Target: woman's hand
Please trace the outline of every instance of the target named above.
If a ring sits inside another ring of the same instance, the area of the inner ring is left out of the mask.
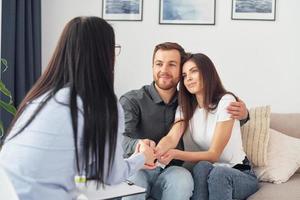
[[[158,159],[159,162],[165,165],[167,165],[175,158],[177,150],[175,149],[171,149],[169,150],[163,155]]]

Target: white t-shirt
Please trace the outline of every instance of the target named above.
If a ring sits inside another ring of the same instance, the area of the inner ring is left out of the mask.
[[[218,122],[226,121],[231,119],[226,109],[228,105],[232,102],[236,101],[234,97],[229,94],[225,94],[221,99],[216,109],[208,113],[206,118],[206,113],[204,109],[197,107],[192,118],[190,119],[188,128],[194,141],[201,148],[198,150],[204,151],[208,150],[211,144],[216,126]],[[238,120],[235,120],[230,138],[221,155],[219,161],[214,165],[224,165],[230,167],[232,167],[237,164],[241,164],[244,159],[246,155],[243,149],[241,135],[240,124]],[[175,120],[181,119],[182,117],[181,109],[178,106],[176,113]]]

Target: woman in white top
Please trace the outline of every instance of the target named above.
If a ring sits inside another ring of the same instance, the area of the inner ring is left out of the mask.
[[[124,160],[121,144],[124,130],[124,122],[123,111],[116,98],[113,84],[114,80],[115,38],[113,28],[103,19],[96,17],[78,17],[71,20],[64,29],[54,53],[47,68],[22,102],[13,121],[0,154],[0,166],[5,170],[13,184],[18,195],[21,200],[51,200],[55,199],[70,200],[75,198],[75,176],[84,177],[88,180],[95,180],[99,183],[114,184],[122,181],[144,166],[144,162],[153,164],[154,158],[153,150],[146,146],[139,149],[140,153],[136,153],[129,158]]]
[[[194,192],[192,199],[203,200],[207,199],[218,200],[245,199],[258,190],[258,182],[249,162],[243,149],[241,137],[240,125],[239,121],[231,118],[226,109],[232,101],[236,101],[236,97],[231,93],[225,90],[218,75],[213,63],[205,54],[189,54],[186,61],[183,65],[179,94],[179,107],[176,114],[175,121],[184,124],[184,130],[189,129],[193,140],[201,148],[196,152],[189,152],[172,149],[162,156],[160,162],[167,163],[173,159],[193,162],[197,163],[192,170],[195,185]]]

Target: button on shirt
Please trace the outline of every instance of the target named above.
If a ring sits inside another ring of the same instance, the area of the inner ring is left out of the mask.
[[[173,124],[176,110],[178,103],[177,92],[174,96],[170,103],[166,104],[159,95],[155,88],[154,81],[151,85],[147,85],[138,90],[133,90],[125,94],[120,98],[120,102],[123,107],[125,115],[125,130],[124,134],[125,138],[123,142],[123,146],[125,154],[124,156],[127,157],[131,155],[134,152],[136,144],[139,139],[150,139],[156,142],[156,145],[162,138],[162,137],[166,136]],[[177,147],[177,148],[183,150],[183,143],[181,139]],[[176,162],[170,163],[178,165],[181,164]]]

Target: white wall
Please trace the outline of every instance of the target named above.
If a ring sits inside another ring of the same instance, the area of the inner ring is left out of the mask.
[[[152,79],[151,62],[153,48],[158,43],[168,41],[174,41],[184,46],[186,50],[194,52],[204,52],[214,61],[225,87],[238,95],[247,103],[248,107],[271,104],[273,112],[300,112],[300,37],[300,14],[299,10],[300,1],[294,0],[277,1],[276,21],[243,21],[231,20],[231,0],[217,1],[216,14],[216,26],[188,25],[158,25],[158,14],[159,0],[144,0],[143,22],[111,22],[115,28],[117,43],[122,45],[121,55],[117,57],[116,74],[116,81],[115,85],[117,96],[129,90],[139,88],[143,85],[150,83]],[[101,0],[52,0],[50,1],[42,1],[42,55],[43,67],[46,65],[55,46],[60,33],[65,23],[72,18],[79,15],[92,15],[101,16]]]

